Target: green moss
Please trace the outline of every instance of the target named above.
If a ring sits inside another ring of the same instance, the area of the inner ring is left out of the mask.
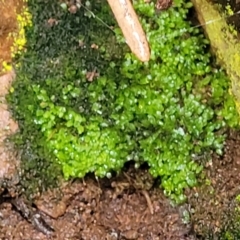
[[[89,82],[84,79],[86,72],[94,70],[96,67],[99,72],[107,72],[110,55],[112,61],[118,62],[124,48],[117,45],[112,31],[104,26],[94,18],[85,17],[85,12],[82,8],[75,16],[63,10],[57,1],[29,1],[28,6],[32,16],[33,26],[26,29],[27,41],[27,52],[17,57],[15,62],[21,64],[16,66],[17,78],[13,86],[14,91],[9,98],[12,108],[14,114],[19,123],[20,133],[16,135],[14,140],[22,153],[22,167],[23,171],[21,185],[23,189],[29,196],[35,191],[41,191],[50,186],[55,186],[62,175],[62,166],[50,148],[49,141],[54,139],[46,139],[46,135],[37,121],[38,116],[40,110],[44,105],[41,95],[45,92],[56,105],[55,111],[59,110],[60,106],[71,109],[69,111],[78,111],[82,108],[84,108],[88,98],[88,88]],[[96,11],[101,13],[101,17],[105,16],[104,20],[110,25],[112,24],[112,18],[109,9],[106,4],[95,3],[94,8]],[[48,23],[49,19],[56,19],[58,24],[51,26]],[[90,47],[94,43],[99,44],[99,51]],[[38,86],[40,89],[40,94],[36,95],[36,90]],[[57,128],[61,127],[62,123],[59,120]],[[84,45],[82,47],[79,41],[83,41]],[[47,118],[46,112],[44,117]],[[87,115],[91,115],[90,111]]]
[[[197,185],[197,176],[202,171],[201,161],[214,150],[221,155],[225,137],[223,133],[227,124],[237,126],[234,103],[228,92],[228,80],[224,72],[211,66],[210,55],[205,52],[207,42],[197,28],[192,28],[186,20],[186,15],[191,4],[177,1],[175,7],[158,15],[155,13],[153,3],[147,4],[142,0],[134,3],[148,37],[151,48],[151,60],[147,63],[141,63],[129,52],[119,30],[115,26],[115,34],[90,14],[82,7],[75,16],[61,8],[56,1],[30,1],[30,7],[33,17],[33,28],[28,30],[28,52],[20,58],[22,64],[18,71],[18,78],[14,85],[15,91],[10,97],[15,115],[20,122],[23,153],[31,153],[23,161],[32,172],[37,172],[40,179],[44,176],[36,163],[52,165],[59,163],[66,179],[86,176],[88,172],[94,172],[96,176],[111,176],[112,171],[120,171],[126,161],[135,160],[137,166],[147,162],[154,177],[160,177],[166,195],[177,202],[185,201],[184,189]],[[110,11],[106,4],[92,1],[92,10],[108,24],[116,26]],[[87,78],[86,73],[96,71],[101,75],[91,81]],[[58,24],[51,27],[46,23],[49,18],[57,18]],[[60,172],[51,171],[50,175],[58,177]],[[98,49],[90,47],[94,43],[98,45]],[[37,161],[30,159],[37,155]]]

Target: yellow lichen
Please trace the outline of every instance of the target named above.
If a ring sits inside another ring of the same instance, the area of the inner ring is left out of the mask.
[[[12,45],[9,50],[10,50],[10,54],[11,58],[13,58],[17,55],[22,53],[21,52],[25,50],[26,41],[25,32],[25,28],[28,26],[32,26],[32,18],[30,13],[29,12],[27,7],[25,6],[27,2],[27,0],[23,0],[23,6],[21,7],[21,11],[18,12],[20,13],[16,13],[16,17],[17,29],[8,33],[7,39],[12,39]],[[2,66],[0,66],[0,74],[7,72],[12,69],[11,62],[7,62],[4,58],[2,61]],[[13,11],[16,12],[16,9]],[[4,0],[3,3],[4,5]]]

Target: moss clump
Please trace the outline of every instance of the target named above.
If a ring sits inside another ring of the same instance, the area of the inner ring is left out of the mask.
[[[24,159],[27,166],[42,174],[35,164],[44,160],[48,162],[57,161],[62,168],[65,178],[82,177],[89,172],[94,172],[96,176],[111,176],[111,171],[120,171],[126,161],[135,160],[136,167],[147,161],[151,174],[155,177],[161,177],[161,184],[166,194],[178,203],[185,199],[183,189],[197,184],[197,176],[202,170],[201,162],[213,149],[221,155],[224,142],[224,129],[227,125],[236,126],[238,123],[233,100],[228,93],[228,80],[224,72],[211,66],[210,55],[205,52],[207,42],[197,28],[192,28],[186,20],[186,15],[191,4],[180,1],[176,2],[175,7],[156,16],[153,3],[147,4],[142,0],[134,3],[148,37],[151,48],[151,60],[147,63],[141,63],[132,54],[125,51],[126,46],[121,43],[117,44],[116,39],[123,43],[119,29],[115,28],[116,38],[110,30],[86,13],[81,7],[76,14],[72,15],[61,8],[57,1],[49,2],[33,0],[29,2],[33,17],[33,28],[28,30],[28,51],[23,57],[15,86],[16,90],[12,96],[13,110],[20,122],[23,139],[27,139],[29,149],[38,156],[37,161],[29,161],[30,156]],[[90,7],[109,25],[114,25],[108,6],[94,1]],[[58,24],[50,27],[45,23],[51,18],[57,20]],[[47,172],[53,176],[54,172]]]

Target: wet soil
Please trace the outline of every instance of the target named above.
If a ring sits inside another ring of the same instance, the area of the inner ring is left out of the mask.
[[[182,208],[176,208],[170,205],[169,200],[165,198],[161,189],[154,187],[149,190],[141,189],[137,189],[136,181],[139,181],[139,175],[144,176],[148,175],[151,180],[146,170],[136,170],[130,166],[127,171],[110,180],[106,179],[98,181],[94,180],[93,177],[88,177],[83,181],[77,181],[70,183],[65,183],[61,189],[57,189],[47,192],[34,202],[34,206],[40,211],[45,220],[55,231],[47,236],[42,233],[30,223],[24,219],[18,211],[9,203],[5,202],[0,207],[0,239],[57,239],[61,240],[70,239],[97,240],[104,239],[108,240],[127,239],[137,239],[141,240],[152,239],[156,240],[160,239],[185,240],[195,239],[191,234],[191,225],[182,223]]]
[[[235,217],[239,219],[239,213],[235,210],[239,208],[239,202],[235,199],[240,193],[240,132],[234,132],[230,131],[228,139],[225,146],[224,155],[221,157],[214,155],[212,160],[206,164],[204,172],[206,177],[201,182],[201,186],[195,188],[187,192],[189,205],[192,210],[191,219],[192,226],[195,233],[199,239],[220,239],[221,232],[227,231],[232,228],[235,221]],[[210,238],[206,238],[207,235]]]

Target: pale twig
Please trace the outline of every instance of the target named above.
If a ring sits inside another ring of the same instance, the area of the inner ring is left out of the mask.
[[[154,212],[154,211],[153,207],[152,202],[147,191],[145,190],[141,190],[141,192],[145,198],[147,202],[148,207],[151,214],[155,213]]]

